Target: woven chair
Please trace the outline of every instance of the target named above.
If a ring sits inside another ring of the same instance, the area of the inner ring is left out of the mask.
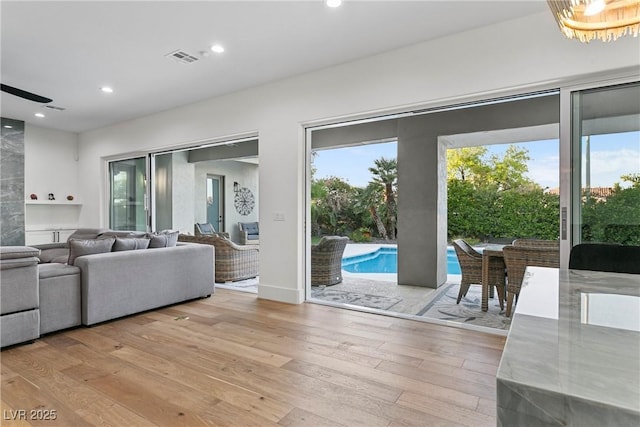
[[[634,274],[640,274],[640,246],[612,244],[608,243],[584,243],[574,246],[571,250],[569,264],[570,269],[588,270],[623,273]]]
[[[457,299],[457,305],[468,292],[470,285],[475,284],[482,284],[482,267],[483,259],[482,254],[473,249],[466,241],[459,239],[452,242],[454,248],[460,265],[462,275],[459,293]],[[501,258],[491,257],[489,263],[489,284],[497,287],[501,308],[503,305],[505,278],[505,265]],[[491,295],[493,295],[493,286],[490,286]]]
[[[229,233],[223,232],[217,232],[211,223],[195,223],[194,228],[194,232],[196,236],[203,235],[218,235],[223,236],[229,238]]]
[[[258,246],[241,246],[236,244],[227,238],[219,235],[206,235],[190,236],[181,234],[178,238],[178,241],[194,243],[213,245],[215,249],[215,282],[222,283],[232,281],[237,281],[256,277],[259,273],[259,250]]]
[[[240,222],[238,223],[240,235],[240,245],[259,245],[259,222],[254,222],[246,223]]]
[[[331,286],[342,282],[342,258],[348,239],[347,237],[335,236],[324,236],[317,244],[311,246],[311,286]]]
[[[525,272],[527,266],[550,267],[559,268],[559,243],[556,241],[550,241],[555,243],[546,246],[530,247],[528,246],[516,245],[517,240],[513,245],[503,247],[504,261],[506,265],[508,281],[507,284],[507,299],[506,316],[510,317],[515,297],[516,303],[521,287]]]
[[[522,238],[512,241],[514,246],[535,247],[539,247],[546,248],[544,247],[553,248],[559,248],[559,241],[557,240],[530,239],[530,238]]]

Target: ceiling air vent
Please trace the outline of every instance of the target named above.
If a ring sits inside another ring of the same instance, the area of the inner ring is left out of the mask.
[[[169,53],[165,55],[167,57],[175,60],[182,63],[192,63],[198,60],[198,58],[184,51],[180,50],[176,50],[176,51]]]
[[[43,107],[50,109],[58,111],[63,111],[67,109],[65,107],[61,107],[53,105],[46,105]]]

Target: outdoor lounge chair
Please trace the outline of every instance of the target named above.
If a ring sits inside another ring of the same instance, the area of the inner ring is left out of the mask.
[[[459,239],[452,242],[454,248],[459,262],[462,276],[461,281],[460,288],[457,299],[457,305],[461,300],[467,293],[471,284],[482,284],[482,267],[483,259],[482,254],[473,249],[466,241]],[[491,257],[489,263],[489,278],[490,284],[497,286],[499,298],[504,298],[505,272],[505,265],[501,258]],[[490,286],[490,291],[493,296],[493,288]],[[500,302],[502,307],[502,299]]]
[[[342,258],[348,239],[347,237],[335,236],[325,236],[315,245],[311,245],[311,286],[318,286],[322,285],[329,286],[337,284],[342,282]]]
[[[220,235],[206,235],[190,236],[181,234],[178,238],[178,241],[194,243],[213,245],[215,249],[215,282],[222,283],[243,280],[256,277],[259,273],[259,248],[256,246],[241,246],[236,244],[227,238]]]
[[[513,245],[503,247],[504,260],[507,271],[507,299],[506,316],[510,317],[514,301],[518,298],[525,272],[527,266],[550,267],[559,268],[559,241],[542,241],[539,246],[529,246],[530,241],[523,242],[516,240]]]

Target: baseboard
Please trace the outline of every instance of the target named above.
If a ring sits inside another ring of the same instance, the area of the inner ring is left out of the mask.
[[[258,298],[293,304],[299,304],[304,302],[304,291],[301,289],[294,289],[275,286],[266,284],[261,281],[258,287]]]

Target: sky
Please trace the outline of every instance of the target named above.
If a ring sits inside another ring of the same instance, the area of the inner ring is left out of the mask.
[[[615,134],[592,136],[590,140],[591,154],[591,187],[611,187],[616,182],[620,182],[620,175],[628,173],[640,173],[640,132],[628,132]],[[354,186],[365,187],[371,179],[371,173],[367,170],[374,165],[374,160],[382,157],[394,159],[397,155],[397,142],[392,142],[318,151],[314,157],[315,177],[320,178],[332,176],[341,177]],[[559,187],[559,155],[558,140],[545,140],[525,143],[513,144],[527,149],[531,159],[528,163],[528,176],[542,187],[555,188]],[[502,155],[507,148],[508,144],[488,146],[487,156],[494,154]],[[585,161],[585,152],[583,148],[583,165]],[[583,187],[585,179],[585,173],[583,173]]]

